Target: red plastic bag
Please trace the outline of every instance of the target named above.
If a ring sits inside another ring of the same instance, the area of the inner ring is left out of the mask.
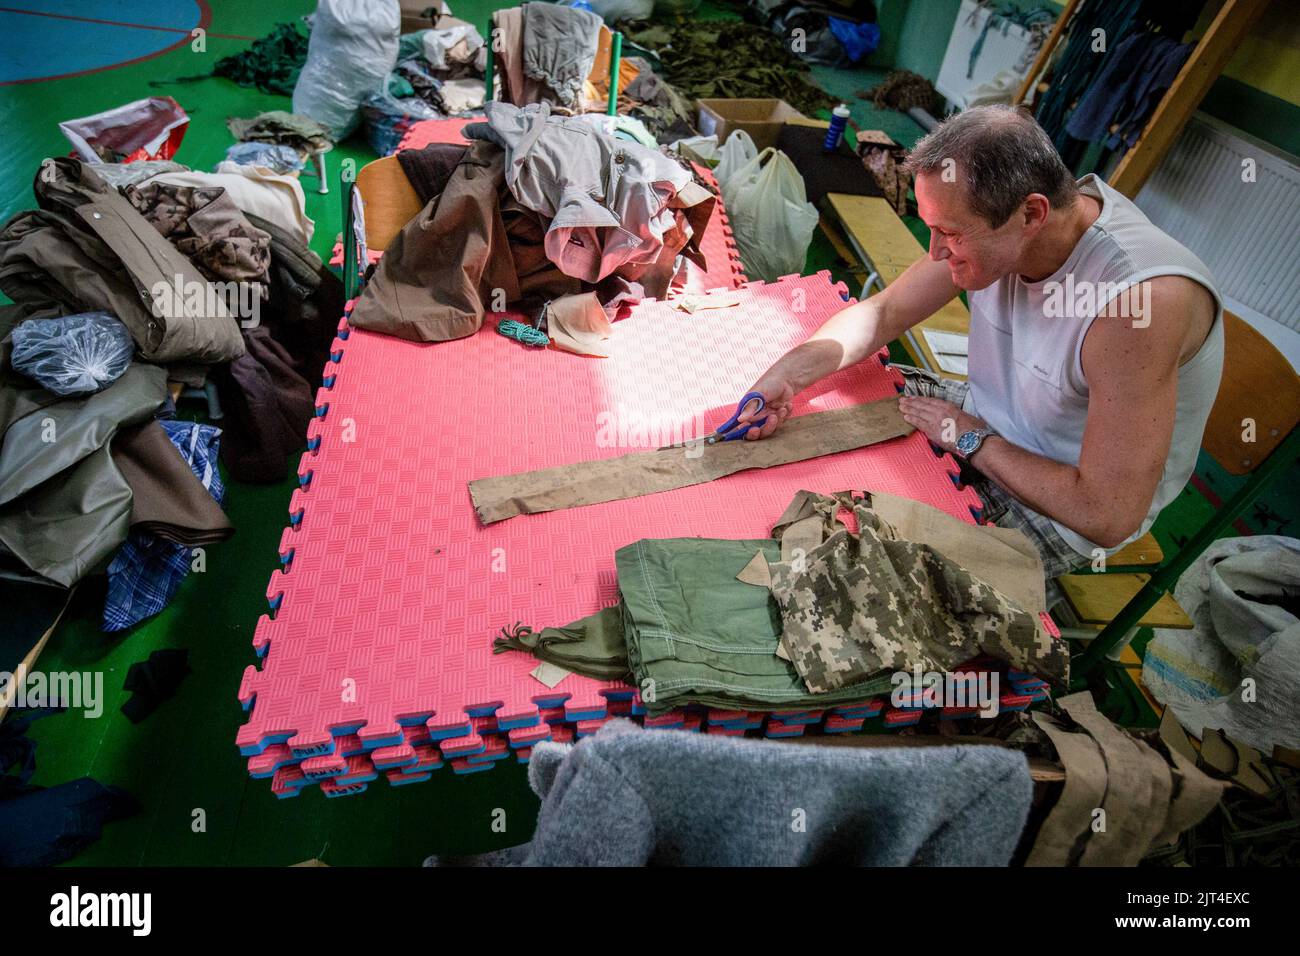
[[[90,163],[170,159],[175,153],[188,129],[189,117],[172,97],[149,97],[97,114],[60,123],[60,129],[73,145],[77,156]]]

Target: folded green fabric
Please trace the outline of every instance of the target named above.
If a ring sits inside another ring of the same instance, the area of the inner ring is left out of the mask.
[[[885,693],[892,687],[889,672],[827,693],[811,694],[792,664],[776,655],[782,631],[781,615],[767,588],[738,581],[736,577],[760,549],[772,564],[780,560],[779,544],[770,539],[732,541],[694,538],[640,540],[617,551],[616,560],[628,664],[649,714],[654,717],[688,702],[727,709],[769,710],[820,709]]]
[[[517,623],[513,629],[502,628],[502,635],[494,640],[494,653],[516,650],[532,653],[538,659],[598,680],[617,680],[626,678],[629,672],[621,609],[615,605],[563,627],[548,627],[539,632]]]

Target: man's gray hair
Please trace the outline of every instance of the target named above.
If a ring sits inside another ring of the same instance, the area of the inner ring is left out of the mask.
[[[966,186],[970,209],[996,228],[1004,224],[1031,193],[1043,194],[1055,210],[1068,206],[1078,194],[1077,184],[1046,133],[1027,111],[1007,105],[991,105],[971,108],[944,121],[914,146],[904,165],[912,174],[951,170]]]

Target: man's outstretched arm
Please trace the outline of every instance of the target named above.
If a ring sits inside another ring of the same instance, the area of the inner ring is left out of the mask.
[[[768,420],[762,429],[754,429],[746,435],[747,440],[769,436],[789,414],[794,396],[828,375],[862,360],[928,317],[957,295],[958,289],[953,285],[947,264],[924,257],[913,264],[881,293],[837,312],[803,343],[790,350],[769,368],[750,389],[764,395],[768,408],[759,416],[743,415],[741,423],[766,414]]]

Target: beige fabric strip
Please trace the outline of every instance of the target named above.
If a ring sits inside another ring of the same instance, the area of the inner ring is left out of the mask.
[[[1167,817],[1161,831],[1154,839],[1153,846],[1166,846],[1171,843],[1184,831],[1199,824],[1214,808],[1219,802],[1228,783],[1209,777],[1181,752],[1171,748],[1169,752],[1174,767],[1173,774],[1174,789]]]
[[[642,496],[708,482],[740,471],[771,467],[855,449],[908,434],[913,430],[901,417],[896,397],[852,407],[791,417],[773,436],[760,441],[738,441],[644,452],[516,474],[473,480],[468,486],[479,521],[489,524],[521,514],[540,513]]]
[[[745,583],[770,589],[771,585],[771,576],[770,569],[763,551],[756,551],[754,558],[736,575],[737,579]]]
[[[1087,734],[1068,731],[1047,714],[1039,712],[1031,715],[1035,723],[1048,735],[1066,772],[1066,779],[1060,796],[1040,828],[1031,851],[1025,862],[1025,866],[1065,866],[1071,864],[1074,849],[1088,833],[1092,824],[1094,810],[1102,806],[1107,786],[1106,764],[1095,741]]]
[[[1150,765],[1141,750],[1145,745],[1128,736],[1096,710],[1091,694],[1085,690],[1059,699],[1057,703],[1094,738],[1105,757],[1108,779],[1107,791],[1102,806],[1105,811],[1106,830],[1092,834],[1079,862],[1083,866],[1106,865],[1134,866],[1147,851],[1150,841],[1163,826],[1168,806],[1168,770],[1165,770],[1164,802],[1153,812],[1153,791],[1157,785]]]

